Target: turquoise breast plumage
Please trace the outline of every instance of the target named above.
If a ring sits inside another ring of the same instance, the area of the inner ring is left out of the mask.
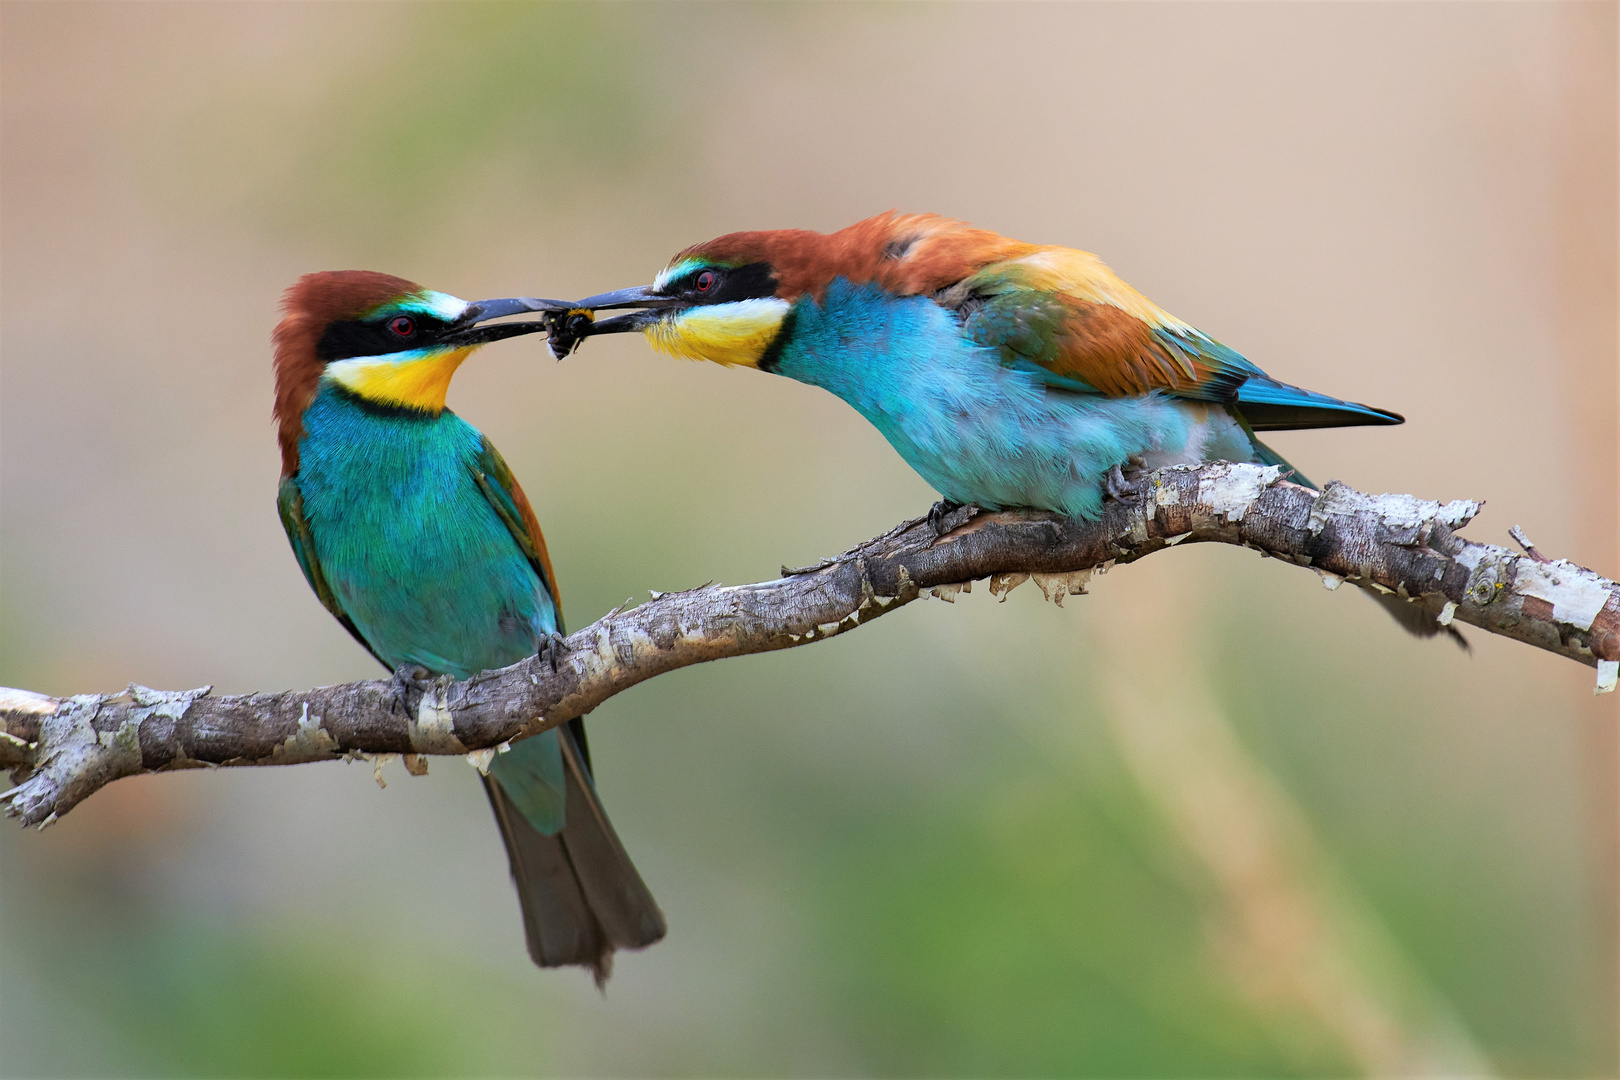
[[[368,406],[343,389],[323,386],[306,413],[297,482],[321,567],[346,614],[390,668],[409,663],[462,678],[533,655],[537,642],[559,629],[553,599],[476,483],[484,436],[447,409],[436,415]]]
[[[1104,490],[1098,481],[1112,466],[1140,454],[1145,464],[1218,459],[1249,460],[1253,453],[1249,434],[1224,411],[1154,392],[1127,399],[1110,399],[1049,383],[1029,367],[1005,362],[998,347],[974,340],[951,313],[926,297],[893,298],[873,284],[855,285],[840,276],[829,283],[822,299],[802,297],[793,304],[793,336],[782,348],[770,370],[831,391],[857,409],[934,488],[948,500],[995,509],[1033,505],[1087,518],[1099,514]]]

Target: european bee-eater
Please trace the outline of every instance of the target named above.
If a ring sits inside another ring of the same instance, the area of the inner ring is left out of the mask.
[[[687,248],[675,256],[652,284],[578,300],[578,309],[643,309],[592,323],[579,316],[556,316],[551,351],[562,357],[582,336],[642,331],[655,348],[673,355],[774,372],[827,390],[857,409],[947,501],[991,509],[1032,507],[1095,520],[1106,496],[1133,492],[1133,474],[1160,467],[1222,460],[1292,467],[1256,437],[1258,431],[1402,423],[1400,415],[1276,382],[1243,356],[1152,303],[1087,251],[1021,242],[941,216],[889,212],[827,235],[803,230],[737,232]],[[1396,598],[1387,605],[1402,623],[1420,634],[1439,629],[1430,616]]]
[[[539,525],[512,473],[487,437],[445,407],[448,387],[459,365],[482,344],[546,328],[540,321],[488,324],[490,319],[546,308],[548,302],[512,298],[470,303],[382,273],[350,271],[308,274],[284,294],[284,318],[274,332],[277,424],[283,467],[277,504],[298,562],[320,602],[390,671],[412,666],[464,678],[532,656],[563,632],[556,582]],[[575,720],[496,753],[483,780],[511,862],[531,958],[542,966],[577,964],[591,967],[599,984],[608,976],[614,949],[644,947],[665,935],[665,921],[605,815],[594,788],[582,722]]]

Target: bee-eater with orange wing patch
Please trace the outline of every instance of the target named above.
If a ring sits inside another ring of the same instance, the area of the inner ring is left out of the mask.
[[[828,235],[795,229],[732,233],[677,253],[652,284],[579,300],[579,309],[641,309],[592,323],[578,316],[558,318],[551,351],[562,357],[581,337],[638,330],[666,354],[773,372],[827,390],[856,408],[948,502],[991,508],[1033,507],[1095,520],[1106,496],[1136,491],[1135,474],[1158,467],[1224,460],[1290,467],[1256,436],[1257,431],[1400,423],[1400,415],[1276,382],[1248,359],[1149,301],[1088,251],[1017,241],[937,215],[887,212]],[[1439,631],[1431,616],[1395,598],[1383,598],[1401,623],[1421,635]]]
[[[374,657],[392,670],[415,666],[460,678],[511,664],[559,643],[562,625],[556,582],[538,522],[511,472],[487,437],[445,407],[450,380],[461,363],[484,343],[546,329],[543,322],[489,323],[502,316],[559,308],[554,302],[508,299],[470,303],[382,273],[349,271],[308,274],[284,294],[284,317],[275,332],[276,418],[283,464],[278,503],[298,563],[319,600]],[[519,741],[492,759],[484,784],[509,856],[531,957],[540,966],[584,965],[604,982],[616,948],[642,948],[665,935],[664,919],[608,821],[594,788],[581,720]]]

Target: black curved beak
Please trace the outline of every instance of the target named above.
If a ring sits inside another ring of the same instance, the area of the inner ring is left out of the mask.
[[[507,338],[550,330],[553,316],[573,310],[576,306],[566,301],[525,297],[484,300],[472,303],[444,339],[446,343],[461,346],[480,345]],[[487,325],[492,320],[526,313],[542,313],[542,320],[504,323]]]

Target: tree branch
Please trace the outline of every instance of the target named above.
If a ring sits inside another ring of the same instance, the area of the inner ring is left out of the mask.
[[[463,754],[482,768],[506,743],[579,717],[632,685],[670,670],[720,658],[793,647],[838,635],[926,594],[949,600],[984,577],[997,596],[1032,578],[1051,601],[1083,592],[1090,575],[1181,543],[1210,542],[1242,545],[1319,573],[1330,589],[1342,581],[1407,599],[1447,623],[1463,622],[1598,667],[1598,692],[1613,689],[1620,663],[1620,586],[1568,561],[1548,561],[1521,539],[1527,553],[1465,541],[1454,534],[1481,509],[1477,501],[1427,502],[1408,495],[1369,496],[1334,481],[1322,493],[1280,480],[1277,468],[1220,463],[1151,473],[1142,498],[1108,504],[1100,522],[1086,522],[1035,511],[984,512],[968,506],[945,517],[943,538],[919,518],[839,556],[764,583],[657,594],[646,605],[614,611],[571,636],[555,670],[539,656],[467,679],[373,680],[292,692],[209,697],[208,688],[174,693],[131,685],[125,692],[60,698],[0,689],[0,760],[19,785],[0,796],[8,813],[42,827],[118,777],[180,768],[283,764],[378,755]]]

